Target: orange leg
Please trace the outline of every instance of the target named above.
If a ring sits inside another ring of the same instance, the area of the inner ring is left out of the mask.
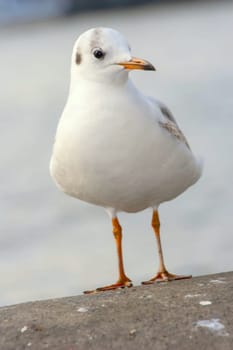
[[[155,282],[159,282],[176,280],[183,279],[191,278],[192,276],[177,275],[169,273],[165,267],[163,255],[161,242],[160,235],[160,223],[158,211],[156,210],[157,211],[153,211],[152,222],[152,226],[155,233],[156,238],[157,242],[159,257],[159,268],[157,273],[154,277],[147,281],[141,283],[144,284],[152,284]]]
[[[130,279],[126,276],[124,269],[123,261],[122,248],[122,229],[120,225],[117,216],[112,219],[113,232],[116,244],[118,259],[118,263],[119,277],[116,283],[103,287],[97,288],[96,290],[90,291],[84,291],[85,294],[89,294],[104,291],[114,290],[119,288],[132,287],[132,283]]]

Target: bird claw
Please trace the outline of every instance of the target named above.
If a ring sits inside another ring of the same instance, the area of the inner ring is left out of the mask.
[[[85,294],[95,294],[101,292],[114,290],[119,289],[129,288],[133,286],[132,282],[130,280],[126,280],[126,281],[117,282],[114,284],[102,287],[100,287],[94,290],[86,291],[82,292]]]
[[[145,285],[154,284],[156,282],[166,282],[175,280],[188,279],[193,277],[190,275],[178,275],[172,274],[167,271],[163,271],[165,272],[158,272],[155,277],[147,281],[143,281],[142,284]]]

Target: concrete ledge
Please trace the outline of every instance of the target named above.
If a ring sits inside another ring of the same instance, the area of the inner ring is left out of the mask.
[[[65,350],[99,349],[103,350],[114,349],[132,349],[161,350],[166,349],[185,350],[189,349],[208,350],[233,350],[233,272],[199,277],[188,280],[170,282],[147,286],[134,287],[130,289],[91,295],[86,295],[45,301],[41,301],[0,308],[0,350],[42,349]]]

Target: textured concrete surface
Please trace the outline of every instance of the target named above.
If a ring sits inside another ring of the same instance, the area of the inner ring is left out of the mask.
[[[8,307],[0,308],[0,350],[43,349],[74,350],[89,349],[154,349],[159,350],[168,349],[229,350],[233,348],[233,305],[232,301],[233,293],[233,272],[197,277],[190,280],[177,281],[146,286],[134,287],[130,289],[103,293],[27,303]]]

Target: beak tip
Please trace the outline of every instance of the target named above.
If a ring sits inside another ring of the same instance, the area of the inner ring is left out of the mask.
[[[147,64],[144,66],[144,70],[152,71],[156,71],[156,68],[151,64]]]

